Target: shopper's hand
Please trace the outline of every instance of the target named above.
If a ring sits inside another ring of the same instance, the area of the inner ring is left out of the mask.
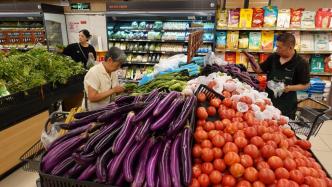
[[[290,86],[285,86],[284,91],[284,93],[287,93],[291,91]]]
[[[112,89],[114,93],[120,93],[124,92],[125,88],[122,86],[117,86],[113,88]]]

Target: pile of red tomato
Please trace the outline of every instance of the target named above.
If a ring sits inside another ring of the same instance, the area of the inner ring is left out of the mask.
[[[332,182],[312,156],[310,151],[311,145],[309,141],[297,139],[294,132],[290,129],[281,127],[287,123],[283,117],[278,120],[258,120],[255,118],[252,110],[242,113],[238,112],[236,108],[237,103],[230,98],[232,94],[224,90],[223,94],[226,98],[222,101],[216,98],[208,100],[202,92],[197,95],[198,100],[201,104],[196,111],[197,122],[194,134],[195,143],[192,150],[192,155],[194,159],[192,181],[190,186],[214,186],[261,187],[265,186],[286,187],[306,187],[310,186],[315,187],[325,187],[332,186]],[[264,103],[255,103],[263,111],[266,105],[271,105],[270,100],[265,100]],[[239,100],[249,105],[254,102],[248,97],[243,97]]]

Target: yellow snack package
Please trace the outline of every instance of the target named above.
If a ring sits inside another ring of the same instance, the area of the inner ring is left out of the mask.
[[[226,43],[227,49],[238,49],[239,37],[239,31],[228,31],[227,34],[227,45]]]
[[[253,13],[253,9],[249,8],[251,9],[241,9],[240,11],[240,15],[239,28],[251,28]]]
[[[274,31],[262,31],[262,50],[271,51],[273,50],[274,35]]]

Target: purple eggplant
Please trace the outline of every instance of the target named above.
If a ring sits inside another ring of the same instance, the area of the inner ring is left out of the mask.
[[[64,143],[48,152],[44,157],[42,161],[42,171],[46,172],[44,173],[49,173],[57,164],[67,157],[72,154],[73,151],[83,143],[85,142],[88,136],[86,135],[82,136],[79,136],[75,137]]]
[[[181,137],[181,146],[180,151],[182,167],[182,181],[185,186],[187,186],[190,184],[192,176],[192,171],[191,152],[191,148],[190,144],[191,140],[191,136],[192,136],[190,127],[185,127],[185,128]]]
[[[124,186],[124,184],[126,181],[124,175],[124,173],[122,172],[118,172],[120,173],[115,183],[115,185],[121,187],[119,186]]]
[[[108,134],[121,125],[122,119],[118,119],[111,124],[103,127],[99,132],[90,138],[87,142],[85,147],[84,148],[83,152],[86,153],[91,152],[96,144],[103,138]]]
[[[94,177],[96,170],[96,165],[94,164],[92,164],[88,166],[82,173],[78,178],[78,180],[82,181],[84,180],[88,180]]]
[[[73,167],[69,169],[67,173],[64,175],[71,178],[77,178],[84,170],[87,166],[86,166],[79,164],[76,163]]]
[[[88,165],[95,161],[97,157],[96,153],[94,152],[92,152],[87,154],[77,153],[73,153],[72,156],[76,163],[78,163],[82,165]]]
[[[116,117],[121,114],[128,113],[126,112],[138,110],[144,108],[149,103],[140,102],[138,103],[134,103],[123,106],[113,110],[107,111],[103,114],[99,116],[97,120],[100,122],[106,122],[111,120],[111,118]]]
[[[146,142],[147,138],[146,136],[145,139],[141,141],[136,143],[128,153],[126,157],[123,162],[123,171],[126,181],[131,183],[134,180],[133,167],[134,160],[138,154],[142,149]]]
[[[109,147],[102,155],[98,157],[96,164],[96,174],[99,182],[104,183],[107,181],[107,163],[108,163],[110,158],[113,154],[112,153],[112,147]]]
[[[118,154],[124,146],[125,145],[127,140],[131,133],[133,128],[132,120],[134,119],[135,115],[135,113],[133,112],[129,112],[131,113],[128,113],[127,117],[123,126],[121,129],[121,130],[118,135],[115,139],[113,145],[113,152],[114,154]]]
[[[72,157],[68,157],[68,158],[64,160],[56,166],[55,166],[51,172],[52,176],[53,175],[61,176],[64,175],[66,171],[70,168],[75,165],[75,162],[73,158]]]
[[[66,134],[58,138],[51,143],[47,148],[48,151],[52,150],[52,149],[65,141],[86,131],[94,125],[96,124],[87,124],[87,125],[80,127],[70,131]]]
[[[112,144],[114,139],[118,134],[121,129],[121,127],[118,127],[118,128],[114,130],[108,134],[99,141],[94,148],[94,152],[98,154],[101,154],[105,149]]]
[[[132,187],[140,187],[143,185],[145,177],[146,177],[146,169],[145,171],[146,164],[148,160],[150,151],[153,146],[154,146],[155,142],[154,136],[147,141],[147,143],[140,154],[139,160],[139,164],[138,164],[135,176],[134,181],[132,184]]]
[[[155,89],[151,91],[147,97],[145,101],[145,102],[149,102],[155,98],[158,94],[158,90],[156,89]]]
[[[149,132],[150,126],[152,124],[153,120],[153,116],[150,116],[145,122],[139,130],[139,131],[136,136],[136,138],[135,136],[136,141],[140,141],[145,137],[147,136]]]
[[[133,131],[130,135],[130,136],[127,140],[126,144],[123,148],[120,153],[113,158],[111,163],[110,164],[108,168],[108,174],[109,180],[110,182],[114,181],[114,178],[125,157],[128,153],[128,152],[131,148],[134,143],[136,134],[138,131],[139,127],[137,126],[135,126]]]
[[[172,185],[172,184],[170,176],[169,160],[170,150],[171,145],[172,141],[171,140],[167,140],[167,141],[163,148],[161,155],[158,171],[160,180],[160,186],[163,187],[168,187]]]
[[[155,131],[164,127],[172,121],[174,116],[176,113],[178,108],[181,107],[184,101],[182,98],[176,98],[172,103],[168,111],[157,120],[150,126],[150,129],[151,131]]]
[[[134,122],[138,122],[140,121],[146,117],[150,115],[150,114],[155,108],[158,104],[160,100],[161,96],[159,95],[157,95],[143,110],[138,113],[133,121]]]
[[[158,116],[164,112],[165,111],[166,111],[169,106],[173,101],[176,98],[180,95],[180,93],[173,91],[171,91],[167,96],[160,101],[156,107],[153,112],[153,116]]]
[[[181,136],[178,135],[173,142],[171,146],[170,155],[170,173],[172,184],[172,186],[177,187],[181,187],[180,171],[179,154],[178,155],[179,151],[181,142]]]
[[[90,111],[88,111],[81,112],[74,114],[74,118],[78,120],[79,119],[81,119],[90,115],[100,112],[105,110],[105,108],[103,108],[99,109]]]
[[[163,144],[161,142],[157,142],[154,147],[151,153],[151,155],[148,161],[147,160],[146,171],[146,177],[147,183],[149,187],[153,187],[156,186],[156,178],[158,177],[157,173],[159,173],[156,171],[158,163],[161,153]]]
[[[102,115],[102,114],[106,112],[104,111],[101,111],[97,112],[88,116],[82,118],[77,120],[75,120],[67,124],[69,130],[70,129],[74,129],[83,125],[88,124],[92,122],[96,122],[98,117]]]
[[[193,109],[196,105],[197,100],[195,96],[190,96],[189,99],[188,97],[184,103],[183,107],[179,116],[169,128],[167,131],[167,135],[169,136],[176,133],[177,132],[182,129],[185,125],[186,121],[191,113]]]
[[[129,96],[123,95],[125,96],[119,96],[115,99],[115,103],[117,104],[128,103],[132,103],[136,97],[134,96]]]

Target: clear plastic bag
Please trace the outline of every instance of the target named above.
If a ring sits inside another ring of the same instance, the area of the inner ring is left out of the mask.
[[[49,128],[47,133],[44,128],[41,134],[41,141],[44,147],[47,149],[50,144],[61,135],[59,134],[60,128],[58,126],[59,123],[55,122],[57,123],[52,124],[50,130]]]
[[[96,66],[96,63],[93,53],[90,52],[88,55],[87,65],[88,69],[94,66],[95,64]]]
[[[238,112],[242,112],[243,113],[248,111],[249,109],[248,105],[247,104],[242,102],[238,102],[237,105],[237,110]]]
[[[282,82],[268,81],[267,86],[269,89],[273,91],[274,95],[275,99],[276,98],[280,97],[283,93],[284,92],[285,84]]]

